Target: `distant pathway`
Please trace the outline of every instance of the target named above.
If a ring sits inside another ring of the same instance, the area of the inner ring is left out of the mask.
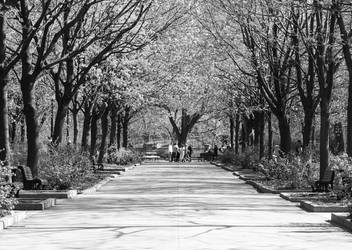
[[[22,223],[0,232],[0,249],[24,249],[28,250],[45,249],[75,249],[152,250],[231,250],[278,249],[282,250],[299,249],[320,249],[329,250],[352,249],[352,235],[326,222],[330,214],[316,214],[304,212],[294,204],[280,198],[276,195],[260,194],[230,173],[213,166],[201,163],[197,165],[143,165],[128,172],[109,183],[96,193],[81,196],[72,200],[67,200],[47,211],[35,213]]]

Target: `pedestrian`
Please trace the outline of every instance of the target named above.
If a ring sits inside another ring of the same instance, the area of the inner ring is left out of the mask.
[[[174,143],[172,149],[172,155],[171,160],[172,162],[176,161],[177,155],[177,145],[178,144]]]
[[[172,162],[172,158],[173,148],[172,141],[168,146],[168,150],[169,162]]]
[[[213,160],[217,159],[218,155],[218,147],[215,143],[213,151]]]
[[[191,159],[193,151],[193,150],[191,145],[189,145],[187,149],[188,152],[187,152],[189,156],[190,160],[191,163]]]
[[[180,160],[180,148],[176,143],[176,162],[179,162]]]

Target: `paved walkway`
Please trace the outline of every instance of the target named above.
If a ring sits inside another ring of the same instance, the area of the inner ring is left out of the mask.
[[[330,214],[315,214],[304,212],[294,204],[280,198],[276,195],[260,194],[230,173],[210,165],[199,164],[190,166],[172,165],[145,165],[138,167],[109,183],[96,193],[87,195],[81,195],[75,199],[66,201],[47,211],[35,213],[22,223],[0,232],[0,249],[49,249],[72,249],[157,250],[230,250],[279,249],[283,250],[296,249],[350,249],[352,245],[352,235],[326,222]]]

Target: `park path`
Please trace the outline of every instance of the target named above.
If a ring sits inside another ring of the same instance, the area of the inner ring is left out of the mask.
[[[260,194],[230,173],[214,166],[203,163],[196,163],[192,165],[171,165],[165,164],[139,166],[110,182],[96,193],[79,196],[72,200],[65,200],[55,207],[43,212],[37,212],[21,223],[0,232],[0,249],[49,249],[94,249],[139,250],[145,249],[158,250],[230,250],[279,249],[283,250],[296,249],[350,249],[352,245],[352,235],[328,223],[329,214],[312,214],[299,209],[296,205],[271,194]]]

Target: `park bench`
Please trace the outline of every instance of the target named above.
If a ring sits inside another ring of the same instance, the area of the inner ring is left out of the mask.
[[[146,152],[144,156],[142,157],[144,161],[145,160],[151,160],[155,161],[160,159],[160,155],[159,157],[156,152],[152,152],[152,151],[150,152]]]
[[[315,192],[328,192],[329,184],[330,186],[332,191],[333,187],[333,184],[335,176],[335,172],[331,170],[328,170],[324,178],[321,180],[316,181],[312,187],[312,191]]]
[[[202,161],[206,160],[204,161],[211,161],[213,158],[213,153],[209,152],[204,152],[206,153],[200,153],[200,155],[198,159],[198,160]]]
[[[101,163],[97,163],[97,162],[95,158],[96,157],[91,157],[92,167],[91,167],[94,172],[96,172],[98,170],[102,170],[104,169],[104,165]]]
[[[43,189],[44,187],[48,185],[46,180],[41,179],[36,177],[36,178],[33,177],[31,169],[27,166],[18,166],[17,168],[13,168],[12,171],[13,172],[12,181],[13,184],[16,184],[25,190],[32,190]]]

